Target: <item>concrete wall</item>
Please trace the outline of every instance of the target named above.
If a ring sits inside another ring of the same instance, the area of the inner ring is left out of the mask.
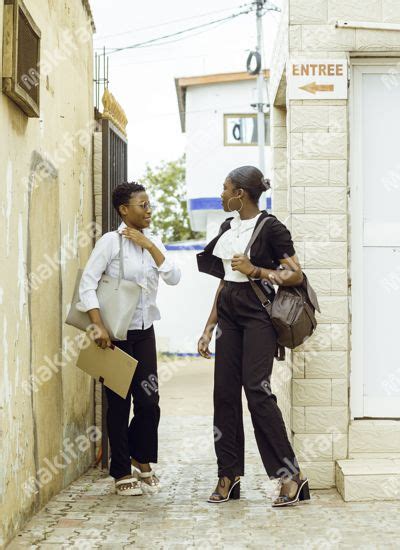
[[[161,319],[154,324],[157,338],[157,347],[159,352],[197,354],[197,343],[210,313],[214,298],[219,282],[217,278],[199,272],[197,268],[196,254],[200,251],[191,249],[182,244],[180,249],[167,251],[169,256],[181,269],[182,276],[178,287],[168,286],[160,279],[159,291],[157,301],[161,314]]]
[[[93,125],[92,80],[92,35],[91,20],[87,2],[57,2],[53,0],[26,0],[25,4],[42,33],[41,50],[40,118],[29,118],[5,95],[0,92],[0,155],[1,203],[0,232],[2,236],[0,288],[1,316],[1,391],[0,395],[1,459],[0,489],[1,499],[1,523],[0,546],[12,536],[28,518],[56,493],[86,470],[93,458],[93,396],[92,380],[73,365],[77,352],[76,336],[78,332],[63,323],[72,294],[77,267],[85,263],[92,245],[88,224],[92,219],[92,129]],[[0,64],[2,59],[3,2],[0,2]]]
[[[291,227],[296,249],[303,266],[319,296],[322,311],[317,331],[310,341],[294,351],[292,363],[293,373],[291,400],[291,424],[296,452],[314,487],[318,489],[335,485],[334,460],[347,457],[349,405],[348,399],[350,319],[349,312],[350,282],[348,274],[349,221],[348,206],[348,130],[349,110],[348,101],[310,100],[305,101],[285,100],[286,86],[284,64],[288,57],[324,58],[348,58],[352,55],[393,55],[400,50],[400,33],[391,31],[334,28],[336,20],[400,22],[400,4],[393,0],[289,0],[286,5],[271,67],[271,101],[274,105],[272,116],[273,186],[273,205],[275,213]]]

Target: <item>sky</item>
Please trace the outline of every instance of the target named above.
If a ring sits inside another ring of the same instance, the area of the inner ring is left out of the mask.
[[[162,43],[109,54],[109,89],[125,110],[128,120],[128,180],[140,179],[147,165],[155,167],[164,161],[176,160],[184,153],[186,136],[181,132],[174,78],[178,77],[241,71],[245,71],[248,52],[256,46],[256,18],[254,12],[208,28],[191,31],[189,38],[183,39],[179,36],[167,39]],[[96,29],[94,47],[111,49],[139,43],[223,18],[244,10],[252,0],[203,0],[199,3],[192,0],[147,0],[91,0]],[[263,17],[265,66],[268,67],[274,39],[280,17],[279,12],[269,12]],[[274,5],[281,7],[283,0],[273,0]]]

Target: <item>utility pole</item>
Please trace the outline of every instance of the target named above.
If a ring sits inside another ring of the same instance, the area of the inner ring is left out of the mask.
[[[264,88],[265,84],[264,77],[263,40],[263,22],[262,17],[266,11],[281,11],[280,8],[272,4],[270,4],[268,0],[255,0],[256,10],[257,36],[257,45],[255,50],[258,63],[256,72],[251,74],[257,74],[257,103],[253,105],[257,110],[258,152],[259,150],[259,167],[262,172],[265,173],[265,117]]]
[[[257,75],[257,120],[258,140],[259,162],[259,168],[264,175],[265,171],[265,125],[264,102],[264,77],[263,42],[263,24],[262,19],[265,0],[256,0],[257,5],[256,12],[257,34],[257,43],[256,50],[259,54],[261,61],[260,65],[261,65]]]

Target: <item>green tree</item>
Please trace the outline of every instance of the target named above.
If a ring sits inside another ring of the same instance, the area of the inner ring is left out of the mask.
[[[140,182],[145,186],[151,201],[157,206],[153,214],[152,225],[156,233],[166,242],[173,242],[200,238],[203,234],[191,230],[189,220],[186,198],[185,175],[185,157],[183,156],[175,161],[163,162],[154,168],[147,165],[144,175],[140,178]]]

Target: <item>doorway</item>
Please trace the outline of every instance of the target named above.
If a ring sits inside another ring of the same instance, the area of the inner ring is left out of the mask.
[[[354,60],[352,67],[352,88],[350,126],[351,236],[352,319],[351,384],[351,408],[353,418],[400,418],[400,355],[398,349],[400,338],[399,326],[400,298],[400,70],[400,59],[384,59]]]

